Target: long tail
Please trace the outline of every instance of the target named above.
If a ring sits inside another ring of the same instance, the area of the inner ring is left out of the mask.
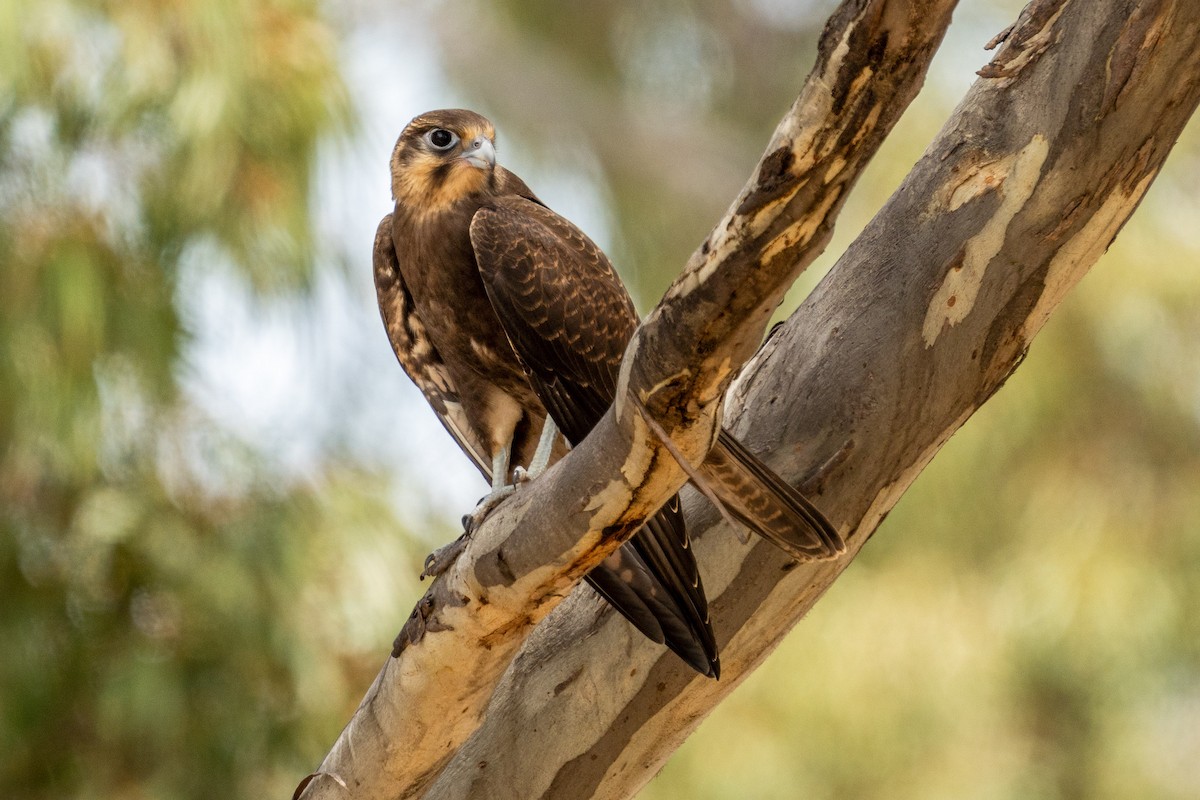
[[[651,640],[665,644],[695,670],[710,677],[719,678],[720,664],[706,599],[695,559],[690,547],[677,497],[674,497],[625,544],[587,575],[588,582],[615,608]]]
[[[829,520],[799,491],[787,483],[753,454],[729,432],[722,428],[717,442],[699,469],[708,486],[731,514],[746,526],[800,561],[832,559],[845,551],[844,541]]]

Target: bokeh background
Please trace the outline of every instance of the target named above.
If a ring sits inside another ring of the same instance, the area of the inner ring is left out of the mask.
[[[830,0],[719,0],[565,3],[540,0],[315,3],[310,0],[8,0],[0,10],[0,792],[11,799],[283,797],[319,762],[370,682],[421,589],[415,578],[425,552],[456,534],[456,519],[486,489],[395,365],[374,306],[369,250],[375,223],[389,209],[388,154],[403,123],[428,108],[467,105],[491,116],[501,132],[501,159],[606,247],[647,311],[740,187],[809,68]],[[851,568],[764,667],[710,717],[643,793],[644,798],[1192,798],[1200,796],[1200,164],[1200,135],[1192,124],[1127,230],[1050,322],[1009,384],[947,444]],[[988,59],[981,46],[1017,16],[1019,2],[964,0],[926,86],[850,199],[828,252],[791,293],[794,306],[895,187]]]

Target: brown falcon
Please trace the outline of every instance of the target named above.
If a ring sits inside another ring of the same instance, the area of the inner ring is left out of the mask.
[[[579,444],[614,401],[620,360],[639,320],[629,295],[604,253],[574,225],[546,207],[520,178],[495,163],[495,129],[486,118],[468,110],[440,110],[415,117],[400,134],[390,162],[395,210],[379,224],[374,245],[374,273],[380,311],[397,358],[455,440],[493,485],[482,511],[513,490],[507,481],[513,467],[536,471],[565,452],[554,426],[571,445]],[[667,645],[700,673],[716,677],[720,665],[706,600],[675,496],[634,537],[586,577],[593,587],[649,638]],[[800,560],[827,559],[845,550],[839,534],[811,503],[723,430],[699,471],[708,488],[735,517]]]

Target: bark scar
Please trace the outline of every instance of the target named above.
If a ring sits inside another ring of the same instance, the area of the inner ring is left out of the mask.
[[[1041,177],[1041,169],[1049,150],[1048,139],[1036,133],[1025,147],[997,162],[988,170],[989,178],[994,177],[993,182],[977,184],[988,189],[994,186],[1003,195],[1000,205],[977,233],[966,242],[959,255],[951,264],[940,286],[931,299],[922,328],[924,344],[931,348],[944,329],[960,323],[973,308],[988,265],[1003,247],[1009,225],[1031,196]]]
[[[393,658],[399,657],[406,648],[419,643],[424,637],[426,633],[433,633],[454,630],[451,626],[441,622],[434,616],[438,603],[433,596],[440,586],[434,585],[419,601],[408,619],[395,639],[393,645],[392,654]],[[465,600],[458,599],[457,605],[465,605]]]

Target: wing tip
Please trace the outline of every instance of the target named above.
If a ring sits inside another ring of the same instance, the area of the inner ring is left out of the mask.
[[[753,478],[754,484],[772,499],[778,518],[784,520],[784,524],[771,525],[770,521],[749,516],[733,505],[728,508],[745,525],[800,562],[831,560],[845,553],[847,549],[844,538],[830,520],[801,492],[786,481],[746,448],[743,443],[723,428],[719,435],[719,447]]]

